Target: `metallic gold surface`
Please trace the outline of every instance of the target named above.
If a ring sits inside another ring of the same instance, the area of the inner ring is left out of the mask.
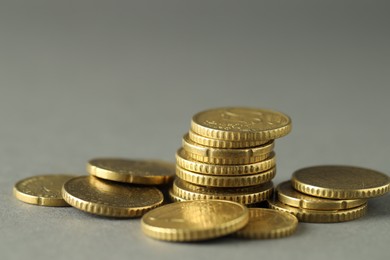
[[[334,210],[354,208],[366,203],[367,201],[363,199],[328,199],[311,196],[294,190],[289,180],[278,185],[276,188],[277,197],[279,201],[290,206],[303,208],[307,209],[328,210]]]
[[[174,193],[173,189],[169,189],[169,197],[172,202],[175,202],[188,201],[179,197]]]
[[[138,186],[108,181],[99,179],[93,176],[79,176],[68,181],[63,185],[62,192],[63,199],[72,206],[86,212],[98,215],[113,217],[137,217],[141,216],[146,212],[162,204],[163,200],[163,194],[156,188],[152,187]]]
[[[189,139],[188,134],[183,136],[182,143],[183,148],[186,152],[204,157],[217,158],[241,158],[256,157],[271,153],[274,147],[274,141],[270,141],[260,146],[253,147],[249,148],[243,148],[229,149],[206,147],[208,146],[203,146],[194,142]]]
[[[234,141],[238,141],[261,140],[259,141],[272,140],[281,137],[289,133],[291,129],[291,119],[286,115],[279,112],[269,110],[249,108],[229,107],[225,108],[219,108],[207,110],[199,113],[193,116],[191,124],[191,130],[199,135],[216,139]]]
[[[178,166],[176,168],[176,175],[181,179],[194,184],[199,185],[213,187],[244,187],[257,185],[271,181],[274,177],[276,173],[276,168],[273,168],[267,171],[255,174],[248,175],[232,176],[208,175],[188,171]]]
[[[175,165],[171,163],[161,161],[143,160],[115,159],[117,158],[98,158],[89,161],[87,165],[87,171],[92,175],[105,179],[120,182],[150,185],[156,185],[168,183],[173,180],[175,173]]]
[[[199,135],[190,130],[188,134],[189,139],[198,144],[205,146],[216,148],[234,149],[237,148],[246,148],[259,146],[264,144],[268,142],[270,140],[258,141],[234,141],[215,139]]]
[[[204,200],[217,199],[228,200],[238,202],[244,204],[252,204],[260,202],[268,199],[271,197],[273,190],[273,183],[269,182],[255,186],[240,188],[223,188],[207,187],[195,185],[176,178],[173,184],[173,193],[177,196],[183,199],[188,200]]]
[[[197,161],[195,161],[188,156],[184,149],[180,148],[176,154],[176,161],[177,165],[184,169],[194,172],[205,174],[214,175],[244,175],[255,174],[261,172],[266,171],[274,167],[276,163],[275,154],[273,151],[265,160],[256,163],[239,165],[220,165],[204,163]]]
[[[62,197],[61,193],[61,189],[64,183],[70,179],[76,177],[69,175],[43,175],[39,176],[35,176],[31,177],[18,181],[15,185],[13,189],[13,194],[17,199],[26,203],[44,206],[69,206]]]
[[[247,225],[242,229],[235,233],[236,236],[244,238],[256,239],[279,238],[285,237],[293,234],[297,227],[298,223],[298,219],[294,215],[284,212],[271,209],[257,208],[249,208],[249,221]]]
[[[296,216],[298,220],[303,222],[318,223],[331,223],[348,221],[356,219],[361,217],[365,215],[367,210],[367,203],[357,207],[349,209],[341,210],[323,210],[305,209],[293,207],[287,205],[278,201],[272,200],[268,201],[270,208],[290,213]]]
[[[147,235],[156,239],[170,241],[194,241],[205,240],[220,237],[234,232],[244,227],[248,222],[248,209],[242,205],[231,201],[211,200],[206,201],[188,201],[169,204],[153,210],[144,215],[141,221],[142,230]]]
[[[378,197],[388,192],[390,188],[390,178],[384,174],[370,169],[348,166],[315,166],[301,169],[293,173],[291,182],[293,187],[297,190],[303,193],[314,196],[326,198],[348,199]]]
[[[236,165],[253,164],[258,163],[267,159],[270,155],[271,154],[265,154],[254,157],[230,157],[222,158],[206,157],[199,155],[186,152],[187,156],[193,160],[201,162],[210,164],[223,165]]]

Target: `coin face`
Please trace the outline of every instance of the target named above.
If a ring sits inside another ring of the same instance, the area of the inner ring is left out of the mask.
[[[14,196],[18,199],[24,202],[31,204],[46,206],[69,206],[63,199],[61,193],[61,189],[63,184],[75,176],[69,175],[42,175],[40,176],[35,176],[24,179],[16,183],[13,190]]]
[[[87,165],[87,171],[92,175],[105,179],[120,182],[150,185],[166,184],[173,180],[175,173],[175,165],[171,163],[161,161],[145,160],[134,160],[114,158],[98,158],[89,161]]]
[[[291,119],[286,115],[279,112],[269,110],[249,108],[231,107],[225,108],[217,108],[201,112],[193,116],[191,126],[191,130],[197,134],[211,138],[233,141],[258,140],[269,140],[278,138],[288,134],[291,129]]]
[[[275,210],[271,209],[257,208],[249,208],[249,221],[247,225],[242,229],[235,233],[237,237],[250,238],[279,238],[283,237],[288,236],[294,233],[296,229],[298,224],[298,220],[294,215],[280,211]]]
[[[226,235],[234,232],[245,226],[248,222],[248,209],[241,204],[229,201],[215,200],[204,200],[200,201],[185,201],[166,205],[151,211],[144,215],[141,223],[143,232],[150,237],[157,239],[171,241],[193,241],[210,239]]]
[[[286,181],[278,185],[276,189],[278,200],[285,204],[290,206],[303,208],[307,209],[330,210],[335,210],[353,208],[361,205],[366,203],[366,200],[362,199],[328,199],[307,195],[303,193],[296,191],[292,186],[290,181]]]
[[[62,188],[62,195],[65,201],[72,206],[89,213],[105,216],[116,217],[137,217],[142,216],[145,212],[162,204],[163,200],[163,194],[156,187],[137,186],[113,182],[99,179],[93,176],[80,176],[67,181]]]
[[[390,181],[389,177],[382,173],[370,169],[348,166],[316,166],[307,168],[301,169],[293,173],[292,180],[292,184],[295,189],[303,193],[314,196],[328,198],[346,199],[367,198],[379,196],[388,192],[390,187]]]

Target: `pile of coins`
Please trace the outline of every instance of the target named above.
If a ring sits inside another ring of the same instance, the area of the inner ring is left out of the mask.
[[[271,181],[276,174],[274,146],[274,139],[287,135],[291,129],[291,121],[288,116],[279,112],[261,109],[245,108],[218,108],[201,112],[194,115],[191,122],[191,128],[182,140],[182,147],[176,152],[176,179],[170,192],[171,198],[176,201],[211,199],[221,199],[233,201],[248,205],[255,204],[270,198],[273,190],[273,185]]]
[[[363,168],[348,166],[329,166],[319,166],[304,168],[294,172],[291,181],[287,181],[278,185],[276,189],[277,194],[276,199],[269,201],[270,208],[290,213],[296,216],[300,221],[307,222],[313,222],[330,223],[354,220],[365,215],[367,210],[367,199],[383,195],[390,190],[389,177],[382,173],[372,170]]]

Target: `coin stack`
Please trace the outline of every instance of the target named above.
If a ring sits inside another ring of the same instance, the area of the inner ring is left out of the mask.
[[[300,222],[314,222],[328,223],[354,220],[365,215],[367,210],[367,199],[383,195],[389,191],[390,187],[390,178],[386,175],[377,171],[358,167],[346,166],[329,166],[317,166],[300,169],[293,173],[292,180],[284,182],[278,185],[276,189],[277,195],[275,199],[269,201],[270,208],[290,213],[296,216]]]
[[[272,180],[276,174],[274,146],[274,139],[279,138],[289,133],[291,129],[291,121],[288,116],[279,112],[261,109],[229,107],[213,109],[201,112],[193,116],[190,131],[182,138],[182,146],[176,153],[176,178],[170,193],[172,200],[176,201],[218,199],[229,200],[248,205],[257,203],[266,200],[271,196],[273,189]]]

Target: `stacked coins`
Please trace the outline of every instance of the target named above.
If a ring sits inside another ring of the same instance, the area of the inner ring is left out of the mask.
[[[213,109],[201,112],[193,116],[190,131],[182,138],[182,146],[176,153],[176,179],[170,192],[171,198],[176,201],[211,199],[220,199],[233,201],[248,205],[257,203],[267,199],[271,196],[273,189],[272,180],[276,174],[274,146],[274,139],[279,138],[289,133],[291,129],[291,121],[289,117],[279,112],[261,109],[229,107]]]
[[[317,166],[300,169],[293,173],[292,180],[284,182],[278,185],[276,189],[277,193],[276,199],[269,201],[270,208],[279,210],[293,214],[301,221],[306,222],[319,222],[328,223],[354,220],[365,215],[367,208],[367,199],[383,195],[389,191],[390,187],[390,180],[388,176],[382,173],[372,170],[358,167],[346,166]]]

